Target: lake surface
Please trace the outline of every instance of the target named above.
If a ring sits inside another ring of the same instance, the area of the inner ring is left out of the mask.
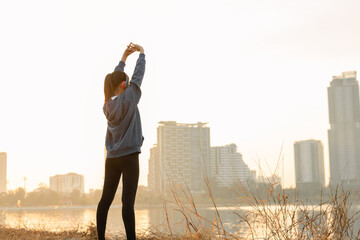
[[[0,225],[6,225],[12,227],[22,227],[55,231],[78,229],[84,230],[90,222],[96,223],[96,206],[90,206],[86,207],[50,208],[4,208],[0,209]],[[138,232],[144,232],[148,230],[154,231],[159,230],[163,232],[169,233],[165,208],[160,206],[158,207],[135,207],[136,223],[136,228]],[[222,223],[227,232],[235,235],[238,237],[248,238],[250,231],[249,227],[246,223],[242,221],[238,215],[242,215],[249,207],[223,206],[218,208]],[[118,234],[124,233],[124,228],[121,213],[121,206],[115,205],[110,208],[107,223],[107,233],[119,235]],[[167,206],[168,219],[173,233],[186,233],[186,223],[185,218],[177,206]],[[216,212],[213,206],[201,206],[197,208],[199,215],[207,220],[202,220],[189,212],[186,216],[190,217],[191,221],[199,226],[211,227],[210,222],[214,222],[216,218]],[[265,229],[260,225],[255,225],[251,227],[262,233]],[[359,229],[358,222],[355,229]],[[276,209],[277,205],[271,208]]]
[[[53,231],[70,230],[75,228],[84,229],[91,222],[96,223],[96,205],[89,207],[57,208],[2,208],[0,211],[0,225],[5,225],[16,228],[23,227],[34,229],[44,229]],[[137,231],[144,232],[148,230],[154,231],[159,230],[163,232],[169,232],[166,215],[164,207],[160,206],[158,207],[136,208],[135,210]],[[237,211],[235,207],[220,207],[218,210],[226,230],[233,234],[242,235],[246,233],[248,229],[246,225],[239,222],[239,217],[232,211]],[[119,234],[124,232],[124,228],[122,220],[121,209],[120,205],[115,205],[110,208],[107,223],[107,233],[114,234]],[[186,233],[186,225],[183,214],[179,211],[175,210],[176,206],[167,206],[168,219],[173,233]],[[199,215],[213,222],[217,214],[212,206],[198,208]],[[191,221],[207,227],[212,225],[203,220],[198,219],[195,215],[189,214],[192,219]]]

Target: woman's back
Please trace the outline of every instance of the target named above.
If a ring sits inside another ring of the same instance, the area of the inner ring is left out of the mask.
[[[106,136],[106,141],[107,157],[112,158],[123,156],[135,152],[141,152],[140,148],[141,148],[143,141],[140,114],[137,105],[141,96],[141,91],[140,87],[143,79],[145,68],[145,54],[141,52],[136,64],[135,70],[130,82],[130,86],[121,94],[114,97],[104,104],[103,109],[105,115],[108,121],[108,124]],[[114,71],[123,71],[125,66],[125,62],[121,61]]]

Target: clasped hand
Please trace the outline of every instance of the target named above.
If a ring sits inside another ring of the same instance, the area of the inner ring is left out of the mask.
[[[127,47],[126,50],[125,50],[123,55],[127,57],[128,56],[134,52],[137,51],[141,52],[145,51],[143,49],[143,47],[139,46],[141,45],[135,44],[131,42]]]

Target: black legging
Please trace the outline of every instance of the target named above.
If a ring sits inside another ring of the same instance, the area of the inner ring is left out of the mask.
[[[120,180],[121,174],[123,174],[123,182],[122,205],[122,216],[128,240],[136,240],[135,231],[135,222],[134,203],[138,184],[139,172],[139,159],[138,157],[139,153],[135,153],[117,158],[107,158],[105,165],[105,177],[102,195],[101,199],[98,205],[96,219],[97,217],[97,222],[98,240],[105,240],[105,234],[108,211],[113,200]]]

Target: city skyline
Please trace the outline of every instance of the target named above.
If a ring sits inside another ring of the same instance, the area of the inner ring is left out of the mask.
[[[206,123],[199,122],[195,123],[178,123],[175,121],[160,121],[157,130],[157,143],[150,148],[149,167],[149,171],[147,175],[147,186],[157,192],[164,192],[163,188],[163,180],[165,173],[161,173],[162,177],[157,174],[153,175],[157,168],[164,168],[161,162],[158,147],[160,140],[160,145],[169,144],[175,144],[176,147],[184,143],[184,139],[178,139],[179,136],[183,137],[183,133],[178,136],[177,128],[191,129],[197,126],[197,128],[205,126],[207,130],[205,139],[208,146],[203,147],[202,151],[206,150],[205,158],[208,158],[206,173],[210,176],[214,176],[214,165],[218,164],[218,159],[221,154],[222,149],[228,151],[233,151],[235,145],[235,152],[240,156],[239,160],[242,162],[242,155],[236,152],[237,148],[235,144],[230,144],[223,146],[210,146],[210,129],[206,127]],[[350,121],[360,116],[359,91],[359,86],[356,77],[356,71],[343,72],[341,76],[333,76],[328,89],[329,109],[333,109],[329,113],[329,120],[332,125],[336,122],[341,123]],[[299,140],[294,143],[294,150],[295,172],[296,183],[314,183],[319,182],[323,188],[325,184],[324,149],[322,141],[311,139],[309,140]],[[50,181],[49,188],[57,192],[61,188],[70,188],[65,186],[59,187],[55,182],[65,183],[70,181],[73,174],[81,177],[81,188],[80,192],[84,194],[84,176],[74,173],[60,174],[50,177]],[[6,152],[0,152],[0,167],[1,173],[0,189],[7,189],[6,169],[7,160],[7,156]],[[337,91],[335,96],[334,87],[341,87],[340,91],[345,90],[350,88],[351,94],[347,94]],[[165,134],[163,128],[167,126],[170,130],[171,128],[176,131]],[[176,150],[177,156],[182,164],[184,159],[182,158],[184,153],[179,154]],[[339,177],[337,167],[334,167],[335,177]],[[181,182],[185,185],[192,185],[187,182],[180,181],[176,177],[177,183]],[[104,148],[104,164],[106,157],[106,148]],[[358,128],[360,124],[355,122],[354,128]],[[201,172],[199,167],[195,172]],[[329,129],[329,136],[331,136],[331,129]],[[352,165],[359,164],[355,161]],[[350,100],[345,101],[346,98],[350,98]],[[204,141],[198,139],[199,143]],[[330,157],[328,160],[331,166]],[[354,171],[354,167],[349,169]],[[216,157],[217,163],[214,162]],[[351,135],[351,139],[355,137]],[[181,176],[185,175],[182,172]],[[118,187],[121,188],[121,183]],[[188,147],[191,147],[191,143]],[[69,180],[67,176],[70,176]],[[256,172],[254,178],[256,177]]]
[[[197,126],[197,128],[205,126],[207,134],[205,138],[208,146],[202,146],[201,151],[205,151],[205,159],[208,158],[207,163],[203,163],[208,176],[213,175],[214,156],[213,151],[218,151],[222,148],[226,148],[232,149],[234,144],[236,150],[237,148],[234,143],[221,146],[210,147],[210,128],[206,126],[209,123],[196,122],[198,123],[179,123],[175,121],[160,121],[157,130],[157,143],[150,148],[149,167],[149,171],[147,175],[147,185],[149,188],[149,180],[154,185],[150,188],[157,191],[164,192],[164,186],[165,172],[163,172],[158,176],[154,176],[150,169],[155,170],[156,168],[165,169],[164,165],[163,157],[159,158],[164,154],[159,153],[159,142],[163,153],[165,144],[174,144],[175,147],[180,144],[184,144],[184,139],[178,139],[179,136],[184,137],[182,133],[178,136],[177,128],[192,129]],[[297,140],[294,144],[295,179],[296,183],[304,183],[319,182],[322,187],[326,186],[325,173],[325,165],[327,161],[333,168],[329,174],[333,173],[333,179],[340,178],[339,169],[346,170],[345,167],[349,167],[347,171],[358,171],[356,166],[360,165],[359,161],[352,157],[350,160],[354,161],[350,168],[347,164],[334,158],[324,162],[324,148],[321,140],[309,139],[311,140]],[[353,120],[359,118],[360,114],[359,93],[359,86],[356,77],[356,71],[342,72],[342,76],[333,76],[328,89],[328,93],[329,119],[332,128],[337,123],[343,124]],[[2,173],[0,184],[1,189],[7,190],[7,152],[0,152],[0,169]],[[62,183],[69,182],[66,175],[74,175],[81,176],[81,193],[87,192],[84,188],[85,181],[83,175],[74,173],[60,174],[50,177],[50,181],[49,188],[54,190],[60,187],[54,187],[55,179],[65,178],[65,180],[55,180]],[[199,178],[197,182],[201,185],[203,180],[202,174],[195,174],[201,171],[200,164],[198,167],[186,169],[187,171],[192,172]],[[190,185],[191,187],[192,182],[185,182],[190,179],[185,177],[181,179],[175,177],[176,182],[181,185]],[[179,163],[175,164],[177,168],[179,164],[184,164],[183,156],[187,155],[176,150],[177,157]],[[312,144],[315,144],[317,157],[312,156],[314,152]],[[279,166],[277,172],[270,173],[277,175],[281,179]],[[359,128],[359,122],[355,122],[351,127]],[[174,131],[164,134],[165,127]],[[351,178],[350,182],[357,181],[356,174]],[[329,137],[335,134],[330,127],[329,131]],[[357,150],[355,145],[348,146],[344,144],[345,148],[355,147],[353,151]],[[359,135],[350,135],[350,140],[344,140],[347,142]],[[104,164],[106,157],[106,148],[104,148]],[[337,144],[329,142],[329,152],[331,152],[331,144]],[[254,178],[259,177],[256,173],[256,170],[250,170],[255,172]],[[262,166],[259,166],[262,169],[256,169],[263,174]],[[243,161],[241,154],[236,152],[240,156],[239,160]],[[337,167],[338,164],[343,164],[342,168]],[[343,94],[350,89],[350,94]],[[25,186],[26,176],[24,176],[23,181]],[[334,182],[334,184],[344,181],[339,180]],[[180,175],[188,174],[183,171]],[[204,142],[198,139],[199,144]],[[38,185],[45,184],[41,181]],[[344,134],[342,131],[336,134]],[[189,144],[188,148],[195,144]],[[343,183],[349,183],[348,179]],[[117,189],[121,189],[121,183]],[[360,143],[355,141],[354,145]],[[202,152],[202,156],[204,159],[204,152]],[[189,161],[193,158],[189,156]],[[340,89],[340,92],[334,88]],[[195,134],[187,134],[191,136]],[[177,175],[173,173],[173,177]],[[280,161],[279,164],[284,164]],[[94,188],[88,188],[89,190]]]
[[[212,130],[212,145],[217,146],[235,143],[251,169],[257,169],[259,160],[266,174],[270,175],[276,168],[280,153],[286,170],[282,179],[285,187],[295,187],[293,148],[293,143],[300,139],[319,139],[324,144],[325,174],[326,184],[330,178],[327,131],[329,127],[327,89],[332,76],[342,72],[360,69],[360,16],[357,11],[360,7],[360,1],[315,1],[306,0],[299,2],[280,0],[270,1],[171,1],[157,0],[150,2],[117,1],[95,2],[65,0],[57,3],[38,0],[30,2],[21,0],[19,9],[19,2],[5,2],[0,11],[0,20],[5,23],[0,46],[2,70],[0,74],[0,107],[1,111],[0,132],[0,151],[7,152],[8,190],[23,186],[23,178],[27,177],[26,186],[28,191],[37,188],[39,183],[48,182],[48,177],[59,173],[76,172],[85,176],[85,190],[99,188],[103,186],[103,161],[106,121],[102,111],[104,77],[117,65],[126,46],[131,42],[141,44],[145,50],[147,65],[139,107],[145,140],[140,157],[140,175],[139,184],[146,185],[148,168],[149,150],[156,141],[156,126],[159,121],[198,122],[208,122]],[[130,76],[133,71],[137,54],[128,57],[125,70]]]

